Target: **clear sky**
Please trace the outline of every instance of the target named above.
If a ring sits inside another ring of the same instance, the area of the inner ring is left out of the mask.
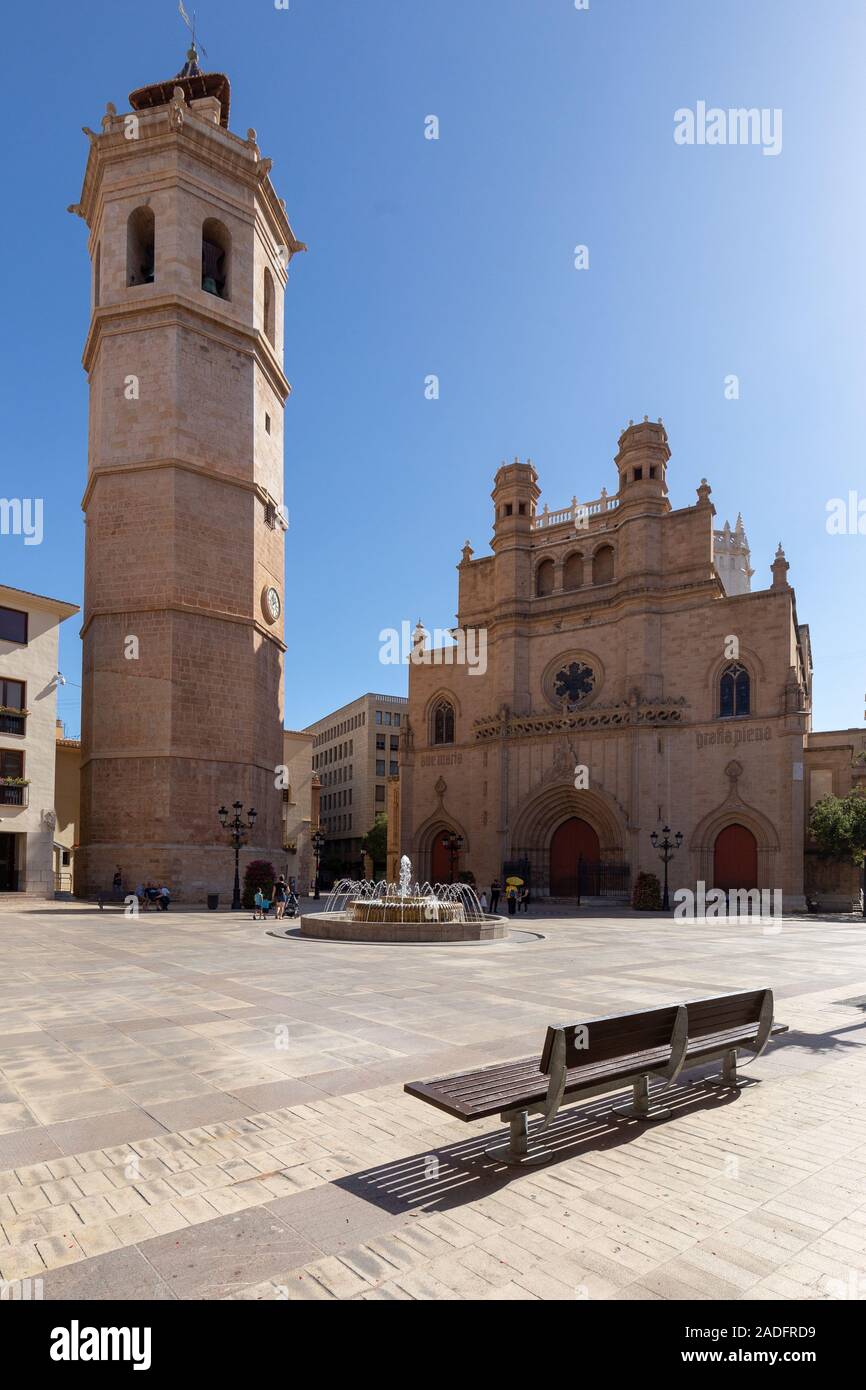
[[[492,476],[502,459],[532,457],[551,508],[616,489],[616,437],[629,418],[664,417],[672,450],[669,481],[673,506],[689,505],[706,474],[721,523],[742,510],[752,548],[753,587],[767,587],[776,543],[784,541],[801,621],[810,623],[815,661],[815,728],[862,727],[866,670],[863,600],[866,536],[827,534],[827,501],[855,490],[866,501],[863,67],[866,9],[859,0],[601,0],[579,11],[572,0],[292,0],[284,12],[268,0],[198,0],[198,26],[209,56],[204,66],[231,76],[233,130],[254,126],[297,235],[311,250],[293,261],[286,304],[286,370],[295,390],[287,410],[286,724],[298,728],[367,690],[406,693],[406,668],[380,665],[379,631],[407,620],[444,628],[454,623],[457,561],[466,538],[483,554],[490,540]],[[4,494],[44,498],[44,543],[0,535],[1,581],[81,603],[87,388],[80,361],[90,305],[85,227],[64,209],[78,200],[87,150],[82,124],[98,129],[108,99],[125,111],[128,91],[178,71],[187,45],[174,0],[77,0],[76,4],[6,7],[3,296]],[[675,111],[706,106],[782,109],[782,150],[674,143]],[[80,647],[75,619],[63,627],[61,708],[70,735],[79,732]],[[425,377],[440,376],[440,399],[425,400]],[[589,247],[589,270],[574,269],[575,245]],[[424,139],[426,116],[439,117],[440,140]],[[725,377],[739,377],[739,400],[725,399]]]

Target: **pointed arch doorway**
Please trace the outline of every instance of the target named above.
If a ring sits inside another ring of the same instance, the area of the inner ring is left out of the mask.
[[[726,892],[736,889],[750,890],[758,887],[758,849],[756,837],[748,828],[738,823],[734,823],[723,828],[717,836],[714,847],[714,863],[713,886]]]
[[[445,836],[450,832],[444,827],[435,834],[431,848],[431,860],[430,881],[433,885],[439,883],[446,884],[449,880],[451,862],[449,852],[444,843]]]
[[[585,820],[572,816],[557,827],[550,842],[550,861],[549,872],[550,894],[555,897],[576,896],[578,891],[578,863],[581,859],[586,863],[597,864],[600,860],[600,847],[598,835],[593,827]]]

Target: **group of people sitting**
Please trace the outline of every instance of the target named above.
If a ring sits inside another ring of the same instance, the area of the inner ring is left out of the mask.
[[[254,920],[262,920],[268,917],[273,905],[275,920],[281,920],[286,914],[292,918],[297,914],[298,900],[295,891],[294,879],[287,880],[281,874],[269,892],[260,888],[254,893]]]
[[[150,908],[157,908],[163,911],[167,911],[170,903],[170,889],[164,884],[158,885],[148,880],[148,884],[139,884],[135,890],[141,911],[146,911]]]

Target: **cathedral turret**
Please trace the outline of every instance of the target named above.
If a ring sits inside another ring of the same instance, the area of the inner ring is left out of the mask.
[[[620,506],[634,502],[645,504],[661,504],[663,510],[668,510],[666,472],[670,451],[666,432],[661,420],[653,424],[645,415],[643,422],[636,425],[632,421],[621,434],[618,443],[618,453],[615,460],[619,474],[619,490]]]
[[[726,519],[723,529],[714,531],[714,564],[728,596],[733,596],[751,592],[751,578],[754,572],[750,562],[750,548],[744,528],[742,514],[738,514],[736,524],[732,531],[730,524]]]

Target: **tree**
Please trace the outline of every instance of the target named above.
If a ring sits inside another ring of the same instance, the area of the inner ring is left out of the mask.
[[[242,905],[246,908],[252,908],[254,904],[254,897],[256,890],[260,888],[264,896],[270,898],[276,879],[276,874],[273,864],[264,860],[256,860],[251,862],[246,866],[242,894]]]
[[[373,860],[374,868],[380,868],[384,870],[387,858],[387,831],[388,821],[386,813],[381,812],[376,815],[374,824],[364,837],[362,844],[363,849]]]
[[[858,789],[841,798],[831,795],[824,797],[812,808],[809,826],[820,853],[840,861],[850,862],[864,870],[864,886],[863,909],[866,916],[866,793]]]

